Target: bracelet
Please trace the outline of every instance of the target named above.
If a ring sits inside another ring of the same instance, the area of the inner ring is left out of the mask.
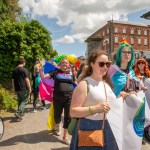
[[[90,106],[89,109],[88,109],[90,113],[90,115],[93,115],[93,112]]]

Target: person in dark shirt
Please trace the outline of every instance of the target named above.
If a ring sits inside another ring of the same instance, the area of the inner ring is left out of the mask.
[[[53,96],[54,114],[54,119],[57,127],[57,131],[56,134],[59,135],[61,134],[61,116],[64,108],[64,120],[63,129],[64,127],[63,142],[64,142],[69,145],[70,141],[68,138],[68,126],[70,122],[70,117],[69,112],[71,100],[72,94],[74,88],[73,87],[73,83],[75,82],[75,78],[73,74],[70,73],[69,66],[69,61],[65,58],[63,58],[60,63],[60,69],[53,71],[48,74],[44,74],[44,73],[41,68],[40,70],[40,74],[42,78],[53,78],[54,80],[54,89]],[[41,65],[43,66],[42,62]]]
[[[43,99],[42,101],[40,97],[39,91],[40,79],[39,67],[40,66],[36,65],[34,67],[34,72],[32,74],[32,79],[33,83],[32,86],[34,99],[33,97],[33,112],[37,112],[37,103],[38,99],[41,100],[41,101],[42,105],[42,108],[45,109],[46,109],[45,99],[44,101]]]
[[[13,89],[17,95],[18,101],[18,109],[15,114],[16,117],[21,118],[24,114],[25,105],[27,104],[28,100],[29,93],[31,93],[31,89],[30,82],[28,77],[29,73],[27,69],[23,67],[25,66],[25,60],[24,58],[20,58],[18,61],[18,65],[14,70],[12,74],[12,81]]]

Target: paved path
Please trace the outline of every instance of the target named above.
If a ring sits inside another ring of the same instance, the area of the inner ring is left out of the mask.
[[[58,137],[54,135],[51,133],[50,132],[47,127],[47,118],[49,113],[49,109],[43,110],[40,108],[38,112],[34,113],[32,111],[32,105],[28,104],[28,109],[26,110],[27,112],[21,122],[16,122],[16,117],[15,119],[14,114],[6,115],[8,114],[2,115],[6,117],[4,117],[5,130],[3,138],[0,141],[0,150],[67,150],[69,149],[68,146],[62,143],[61,144],[61,140],[62,136]]]
[[[49,111],[49,109],[43,110],[40,108],[39,107],[39,111],[35,113],[32,112],[32,105],[30,104],[28,104],[27,108],[27,112],[21,122],[16,122],[16,120],[13,114],[2,114],[0,115],[4,117],[5,131],[3,138],[0,141],[0,150],[67,150],[70,148],[69,147],[61,142],[62,136],[58,137],[52,134],[47,128],[47,119]],[[150,150],[150,145],[147,144],[143,146],[142,150]]]

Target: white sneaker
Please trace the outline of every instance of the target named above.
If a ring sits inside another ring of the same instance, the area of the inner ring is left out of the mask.
[[[57,136],[60,136],[61,134],[61,125],[59,126],[57,126],[55,132]]]
[[[64,138],[63,136],[63,141],[62,139],[63,143],[65,143],[66,145],[70,145],[71,142],[69,138],[68,137]]]
[[[33,111],[34,113],[37,112],[37,109],[34,109]]]
[[[47,109],[46,106],[42,106],[42,109],[45,110]]]

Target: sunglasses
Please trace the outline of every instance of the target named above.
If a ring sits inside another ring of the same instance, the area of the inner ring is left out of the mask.
[[[131,55],[131,51],[122,51],[122,55],[128,55],[126,54]]]
[[[107,68],[108,67],[111,65],[111,62],[105,62],[107,63],[103,62],[97,62],[99,65],[99,67],[104,67],[105,64]]]
[[[138,65],[143,64],[145,63],[143,62],[138,62]]]

